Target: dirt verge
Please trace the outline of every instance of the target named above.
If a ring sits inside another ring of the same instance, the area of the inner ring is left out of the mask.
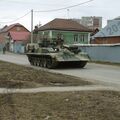
[[[73,77],[66,75],[51,73],[46,70],[36,70],[32,68],[25,67],[18,65],[10,63],[0,61],[0,87],[17,88],[26,88],[33,87],[50,86],[74,86],[85,85],[89,85],[93,84],[89,82],[80,78],[74,77]]]
[[[120,94],[119,92],[107,91],[84,91],[80,92],[74,92],[54,93],[49,93],[29,94],[8,94],[0,95],[0,119],[3,120],[119,120],[120,116]]]

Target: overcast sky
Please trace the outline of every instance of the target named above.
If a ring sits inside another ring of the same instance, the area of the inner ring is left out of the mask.
[[[7,24],[20,23],[22,24],[30,30],[31,26],[31,15],[30,13],[25,16],[22,18],[16,21],[12,22],[11,21],[15,20],[20,17],[31,11],[32,8],[35,11],[42,11],[46,10],[57,9],[66,7],[82,3],[90,0],[0,0],[0,27]],[[70,8],[69,9],[69,13],[67,9],[65,9],[60,11],[52,12],[34,12],[34,25],[41,23],[42,25],[55,18],[80,18],[83,16],[99,16],[103,17],[103,26],[105,26],[108,19],[113,19],[116,17],[120,16],[119,10],[120,8],[120,0],[94,0],[90,2],[85,4]],[[5,22],[7,23],[2,23]]]

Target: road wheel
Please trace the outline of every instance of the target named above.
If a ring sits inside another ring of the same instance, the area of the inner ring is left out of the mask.
[[[87,61],[81,61],[79,65],[80,68],[84,68],[87,63]]]
[[[46,60],[47,66],[46,64],[47,68],[51,69],[49,68],[52,68],[52,63],[53,65],[52,60],[53,59],[49,58]]]
[[[45,58],[43,61],[43,67],[46,68],[47,66],[47,62]]]

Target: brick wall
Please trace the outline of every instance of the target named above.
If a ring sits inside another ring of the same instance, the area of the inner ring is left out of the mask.
[[[28,32],[28,30],[21,26],[14,26],[13,28],[8,31],[11,32],[9,31],[21,32]]]
[[[100,38],[94,38],[96,39],[92,41],[92,44],[111,44],[120,43],[120,36],[118,37],[106,37],[102,38],[104,37]]]

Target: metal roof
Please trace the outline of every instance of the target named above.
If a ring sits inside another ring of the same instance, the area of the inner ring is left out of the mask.
[[[28,32],[11,32],[9,33],[11,38],[12,38],[12,40],[18,41],[22,40],[23,41],[28,40],[28,39],[30,35],[30,33]]]
[[[93,36],[94,37],[115,37],[120,36],[120,20],[113,20],[106,26]]]

